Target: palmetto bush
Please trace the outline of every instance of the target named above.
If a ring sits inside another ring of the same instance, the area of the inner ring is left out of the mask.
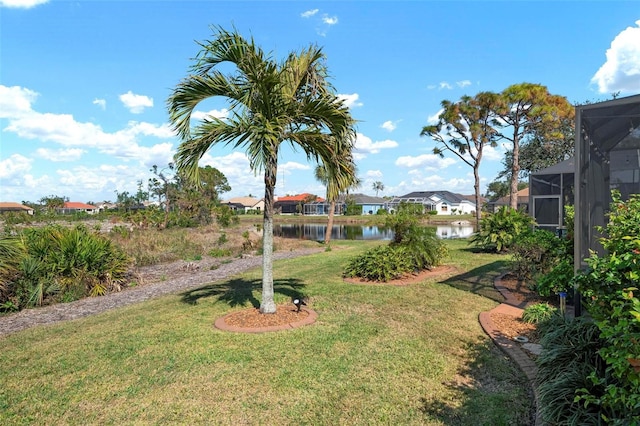
[[[22,240],[18,238],[10,236],[2,236],[0,239],[0,305],[6,302],[11,291],[10,286],[10,282],[15,279],[18,273],[22,259],[26,256],[26,251]],[[12,307],[12,304],[7,304],[6,307]]]
[[[386,218],[385,224],[394,231],[394,239],[389,245],[377,247],[352,260],[345,269],[344,275],[350,277],[360,277],[367,280],[384,282],[401,277],[406,274],[428,269],[441,264],[448,253],[445,245],[436,235],[435,229],[419,226],[419,219],[421,215],[409,208],[399,208],[398,213]]]
[[[29,228],[22,231],[21,238],[26,254],[21,258],[15,278],[7,283],[8,289],[4,297],[20,308],[45,304],[60,301],[68,301],[81,297],[102,295],[110,291],[116,291],[126,284],[128,279],[127,271],[131,263],[128,257],[109,240],[81,225],[71,229],[52,225],[41,228]]]
[[[363,254],[352,259],[347,266],[343,274],[346,277],[358,277],[370,281],[377,281],[386,282],[400,277],[412,271],[412,264],[407,254],[406,250],[399,246],[394,246],[386,245],[384,246],[379,246],[369,250]]]
[[[503,252],[508,250],[520,237],[530,232],[535,224],[534,218],[522,212],[502,206],[496,213],[485,215],[481,222],[480,230],[470,238],[470,242],[485,251]]]

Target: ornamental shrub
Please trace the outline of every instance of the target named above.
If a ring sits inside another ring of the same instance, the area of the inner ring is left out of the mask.
[[[485,215],[481,221],[480,230],[470,238],[470,242],[484,251],[503,252],[508,250],[522,235],[530,232],[535,224],[534,219],[530,216],[517,210],[505,207],[501,207],[496,213]]]
[[[565,256],[547,273],[537,278],[535,288],[536,292],[542,296],[547,297],[557,294],[561,292],[566,292],[570,295],[572,294],[571,285],[575,273],[574,266],[573,256]]]
[[[601,392],[596,392],[588,388],[581,389],[577,400],[583,404],[599,407],[603,421],[608,424],[640,424],[640,302],[638,298],[638,283],[640,279],[640,194],[631,195],[628,201],[623,201],[618,191],[612,191],[612,198],[607,226],[597,228],[604,236],[600,241],[607,254],[600,256],[594,252],[586,261],[589,270],[575,277],[574,282],[584,297],[584,305],[599,329],[602,346],[598,353],[606,364],[604,371],[593,371],[588,378]]]
[[[519,239],[515,241],[511,249],[512,253],[512,270],[520,280],[530,280],[547,273],[557,264],[559,258],[564,252],[562,240],[549,231],[540,229],[537,229],[530,232],[523,233]]]
[[[423,215],[412,205],[405,205],[401,204],[396,214],[386,216],[385,225],[394,231],[394,239],[386,246],[380,246],[370,250],[362,255],[351,260],[345,269],[344,276],[351,277],[359,277],[373,281],[387,281],[398,278],[406,274],[428,269],[441,264],[447,254],[447,249],[443,242],[437,237],[435,229],[422,227],[419,222]]]
[[[407,255],[406,250],[399,246],[383,245],[369,250],[362,255],[351,259],[344,271],[343,276],[348,277],[359,277],[369,281],[375,281],[386,282],[400,277],[412,271],[412,263]]]

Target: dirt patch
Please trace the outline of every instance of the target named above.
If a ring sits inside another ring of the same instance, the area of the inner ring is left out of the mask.
[[[457,269],[453,266],[447,265],[443,265],[431,269],[422,271],[414,274],[408,274],[399,278],[385,282],[377,281],[372,281],[357,277],[349,278],[351,277],[344,278],[344,281],[350,283],[354,284],[377,285],[382,285],[403,286],[417,283],[427,279],[440,276],[449,273],[453,272]]]

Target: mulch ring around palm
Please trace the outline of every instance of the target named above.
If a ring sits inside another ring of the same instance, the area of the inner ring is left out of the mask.
[[[261,314],[258,308],[252,308],[230,313],[220,318],[215,321],[215,327],[220,330],[224,331],[250,333],[256,333],[269,332],[292,329],[307,325],[313,324],[317,318],[317,313],[310,309],[303,307],[300,311],[290,303],[285,305],[278,305],[274,314]]]
[[[344,281],[353,284],[378,285],[382,285],[403,286],[417,283],[433,277],[438,277],[455,271],[456,270],[455,266],[447,265],[442,265],[426,270],[424,270],[418,273],[408,274],[399,278],[385,282],[381,281],[372,281],[357,277],[349,278],[344,278]]]

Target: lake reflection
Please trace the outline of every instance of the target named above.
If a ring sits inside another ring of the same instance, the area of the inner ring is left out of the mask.
[[[356,225],[337,224],[332,226],[331,240],[391,240],[393,237],[393,231],[382,226]],[[317,241],[323,241],[327,226],[326,224],[310,223],[295,223],[291,224],[274,224],[274,235],[286,238],[293,238]],[[458,238],[465,238],[469,236],[473,233],[473,226],[469,225],[439,225],[434,227],[438,236],[443,239]]]

